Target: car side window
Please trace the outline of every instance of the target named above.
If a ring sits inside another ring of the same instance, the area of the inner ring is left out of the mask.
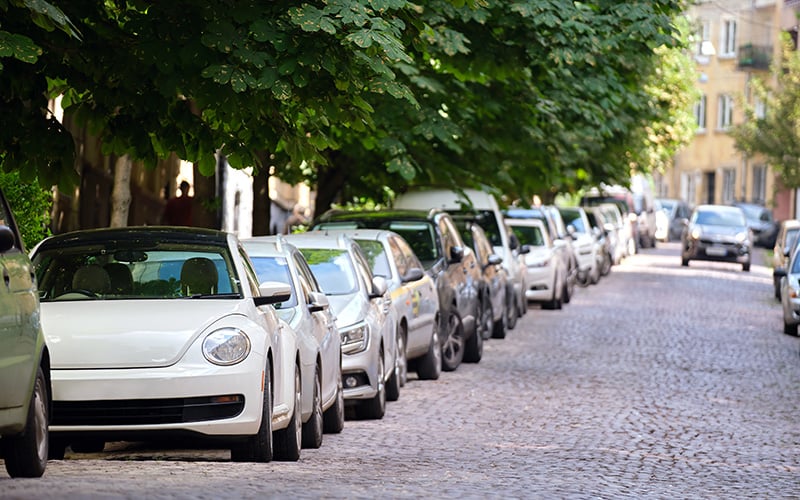
[[[408,243],[401,237],[395,240],[395,244],[396,244],[400,252],[404,254],[404,259],[408,268],[415,268],[424,269],[423,265]]]
[[[245,252],[242,247],[239,247],[240,256],[244,264],[245,269],[247,277],[248,285],[250,288],[253,296],[259,296],[260,294],[258,287],[259,285],[257,274],[252,266],[248,256]]]
[[[302,255],[294,254],[293,258],[298,275],[301,281],[305,283],[309,291],[318,292],[323,292],[313,273]]]
[[[406,256],[400,247],[398,243],[399,239],[393,236],[388,239],[390,250],[396,265],[398,273],[401,277],[406,275],[409,267]]]
[[[362,253],[358,251],[354,251],[353,254],[354,258],[353,259],[356,273],[364,285],[365,289],[371,294],[373,290],[372,278],[372,274],[370,270],[370,267]]]

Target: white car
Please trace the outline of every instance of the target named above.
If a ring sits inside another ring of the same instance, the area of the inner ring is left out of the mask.
[[[601,256],[600,244],[593,234],[588,218],[583,208],[579,207],[557,207],[572,239],[572,246],[578,262],[577,284],[584,286],[591,284],[595,284],[600,280]]]
[[[388,291],[398,328],[397,333],[397,357],[401,387],[406,382],[408,369],[416,372],[419,378],[430,380],[438,379],[442,369],[442,359],[438,329],[439,304],[437,292],[433,280],[404,238],[393,231],[378,229],[342,229],[325,231],[329,234],[334,234],[337,230],[346,234],[361,246],[375,276],[382,276],[387,280]],[[388,399],[394,399],[393,393]]]
[[[543,222],[538,219],[516,219],[508,218],[507,223],[519,240],[521,244],[528,247],[529,251],[525,256],[527,279],[526,299],[530,303],[540,303],[544,309],[561,309],[564,302],[564,292],[567,288],[565,284],[568,278],[568,271],[564,262],[558,255],[559,250],[554,244]]]
[[[279,317],[287,322],[298,335],[303,389],[303,447],[320,448],[324,431],[336,433],[341,432],[344,426],[344,401],[341,372],[342,353],[340,336],[327,297],[321,289],[301,252],[280,236],[264,236],[242,240],[243,245],[252,262],[260,282],[284,282],[290,284],[292,292],[289,300],[275,304]]]
[[[387,393],[400,393],[400,382],[396,358],[396,327],[392,310],[388,305],[389,297],[385,278],[373,275],[367,260],[358,244],[343,234],[327,235],[322,231],[287,235],[286,239],[303,253],[313,273],[330,302],[342,340],[342,374],[346,407],[354,407],[358,418],[381,419],[385,414]]]
[[[40,293],[42,326],[51,352],[53,414],[50,427],[51,458],[63,458],[67,445],[75,451],[100,451],[108,440],[142,440],[191,435],[195,438],[210,438],[230,446],[232,461],[259,461],[299,459],[301,443],[301,373],[295,332],[279,318],[272,304],[289,299],[288,283],[258,283],[255,271],[235,235],[213,230],[153,226],[79,231],[48,237],[31,251]]]

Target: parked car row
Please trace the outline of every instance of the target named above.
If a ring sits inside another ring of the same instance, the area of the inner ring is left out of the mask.
[[[797,336],[800,323],[800,259],[798,255],[798,243],[800,243],[800,221],[796,219],[788,219],[780,223],[773,250],[773,273],[774,297],[781,302],[784,330],[784,334]]]

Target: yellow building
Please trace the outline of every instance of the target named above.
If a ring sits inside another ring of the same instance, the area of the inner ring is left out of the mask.
[[[796,1],[770,0],[700,0],[690,7],[688,15],[696,27],[693,49],[698,75],[697,85],[702,95],[694,110],[698,126],[694,141],[676,156],[672,168],[656,177],[657,192],[664,197],[680,198],[692,204],[709,203],[730,203],[734,201],[756,202],[772,208],[777,219],[794,217],[794,197],[780,186],[773,171],[763,158],[747,156],[736,150],[733,139],[728,133],[730,126],[743,122],[745,102],[758,113],[767,113],[766,105],[751,94],[749,84],[754,77],[770,78],[770,65],[780,54],[780,34],[796,24],[794,13]]]

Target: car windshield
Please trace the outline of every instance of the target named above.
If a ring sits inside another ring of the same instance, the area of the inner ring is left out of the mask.
[[[584,233],[588,232],[580,213],[575,210],[561,210],[560,212],[565,224],[573,226],[576,231],[580,233]]]
[[[745,226],[746,224],[743,213],[741,211],[731,210],[699,210],[695,213],[694,222],[697,224],[705,225],[728,226]]]
[[[674,201],[667,200],[661,199],[660,202],[662,209],[663,210],[668,213],[671,213],[676,204]]]
[[[235,267],[226,247],[188,245],[171,243],[154,243],[144,250],[134,246],[126,247],[124,242],[94,243],[84,246],[79,245],[43,247],[38,250],[33,258],[40,296],[42,302],[69,300],[175,299],[189,297],[242,297],[242,291]]]
[[[521,244],[526,244],[530,246],[544,246],[545,242],[541,230],[538,226],[512,226],[511,228],[513,232],[517,237]]]
[[[294,307],[298,304],[296,291],[290,274],[289,265],[286,258],[280,257],[252,256],[251,254],[250,259],[256,272],[259,282],[274,281],[290,284],[291,290],[291,296],[289,300],[275,305],[275,309],[286,309]]]
[[[373,275],[381,276],[391,280],[391,270],[387,254],[384,246],[380,241],[372,240],[358,239],[357,242],[362,249],[365,256],[371,268]]]
[[[357,292],[357,284],[355,270],[346,250],[336,249],[300,249],[307,261],[323,292],[327,295],[347,295]]]

